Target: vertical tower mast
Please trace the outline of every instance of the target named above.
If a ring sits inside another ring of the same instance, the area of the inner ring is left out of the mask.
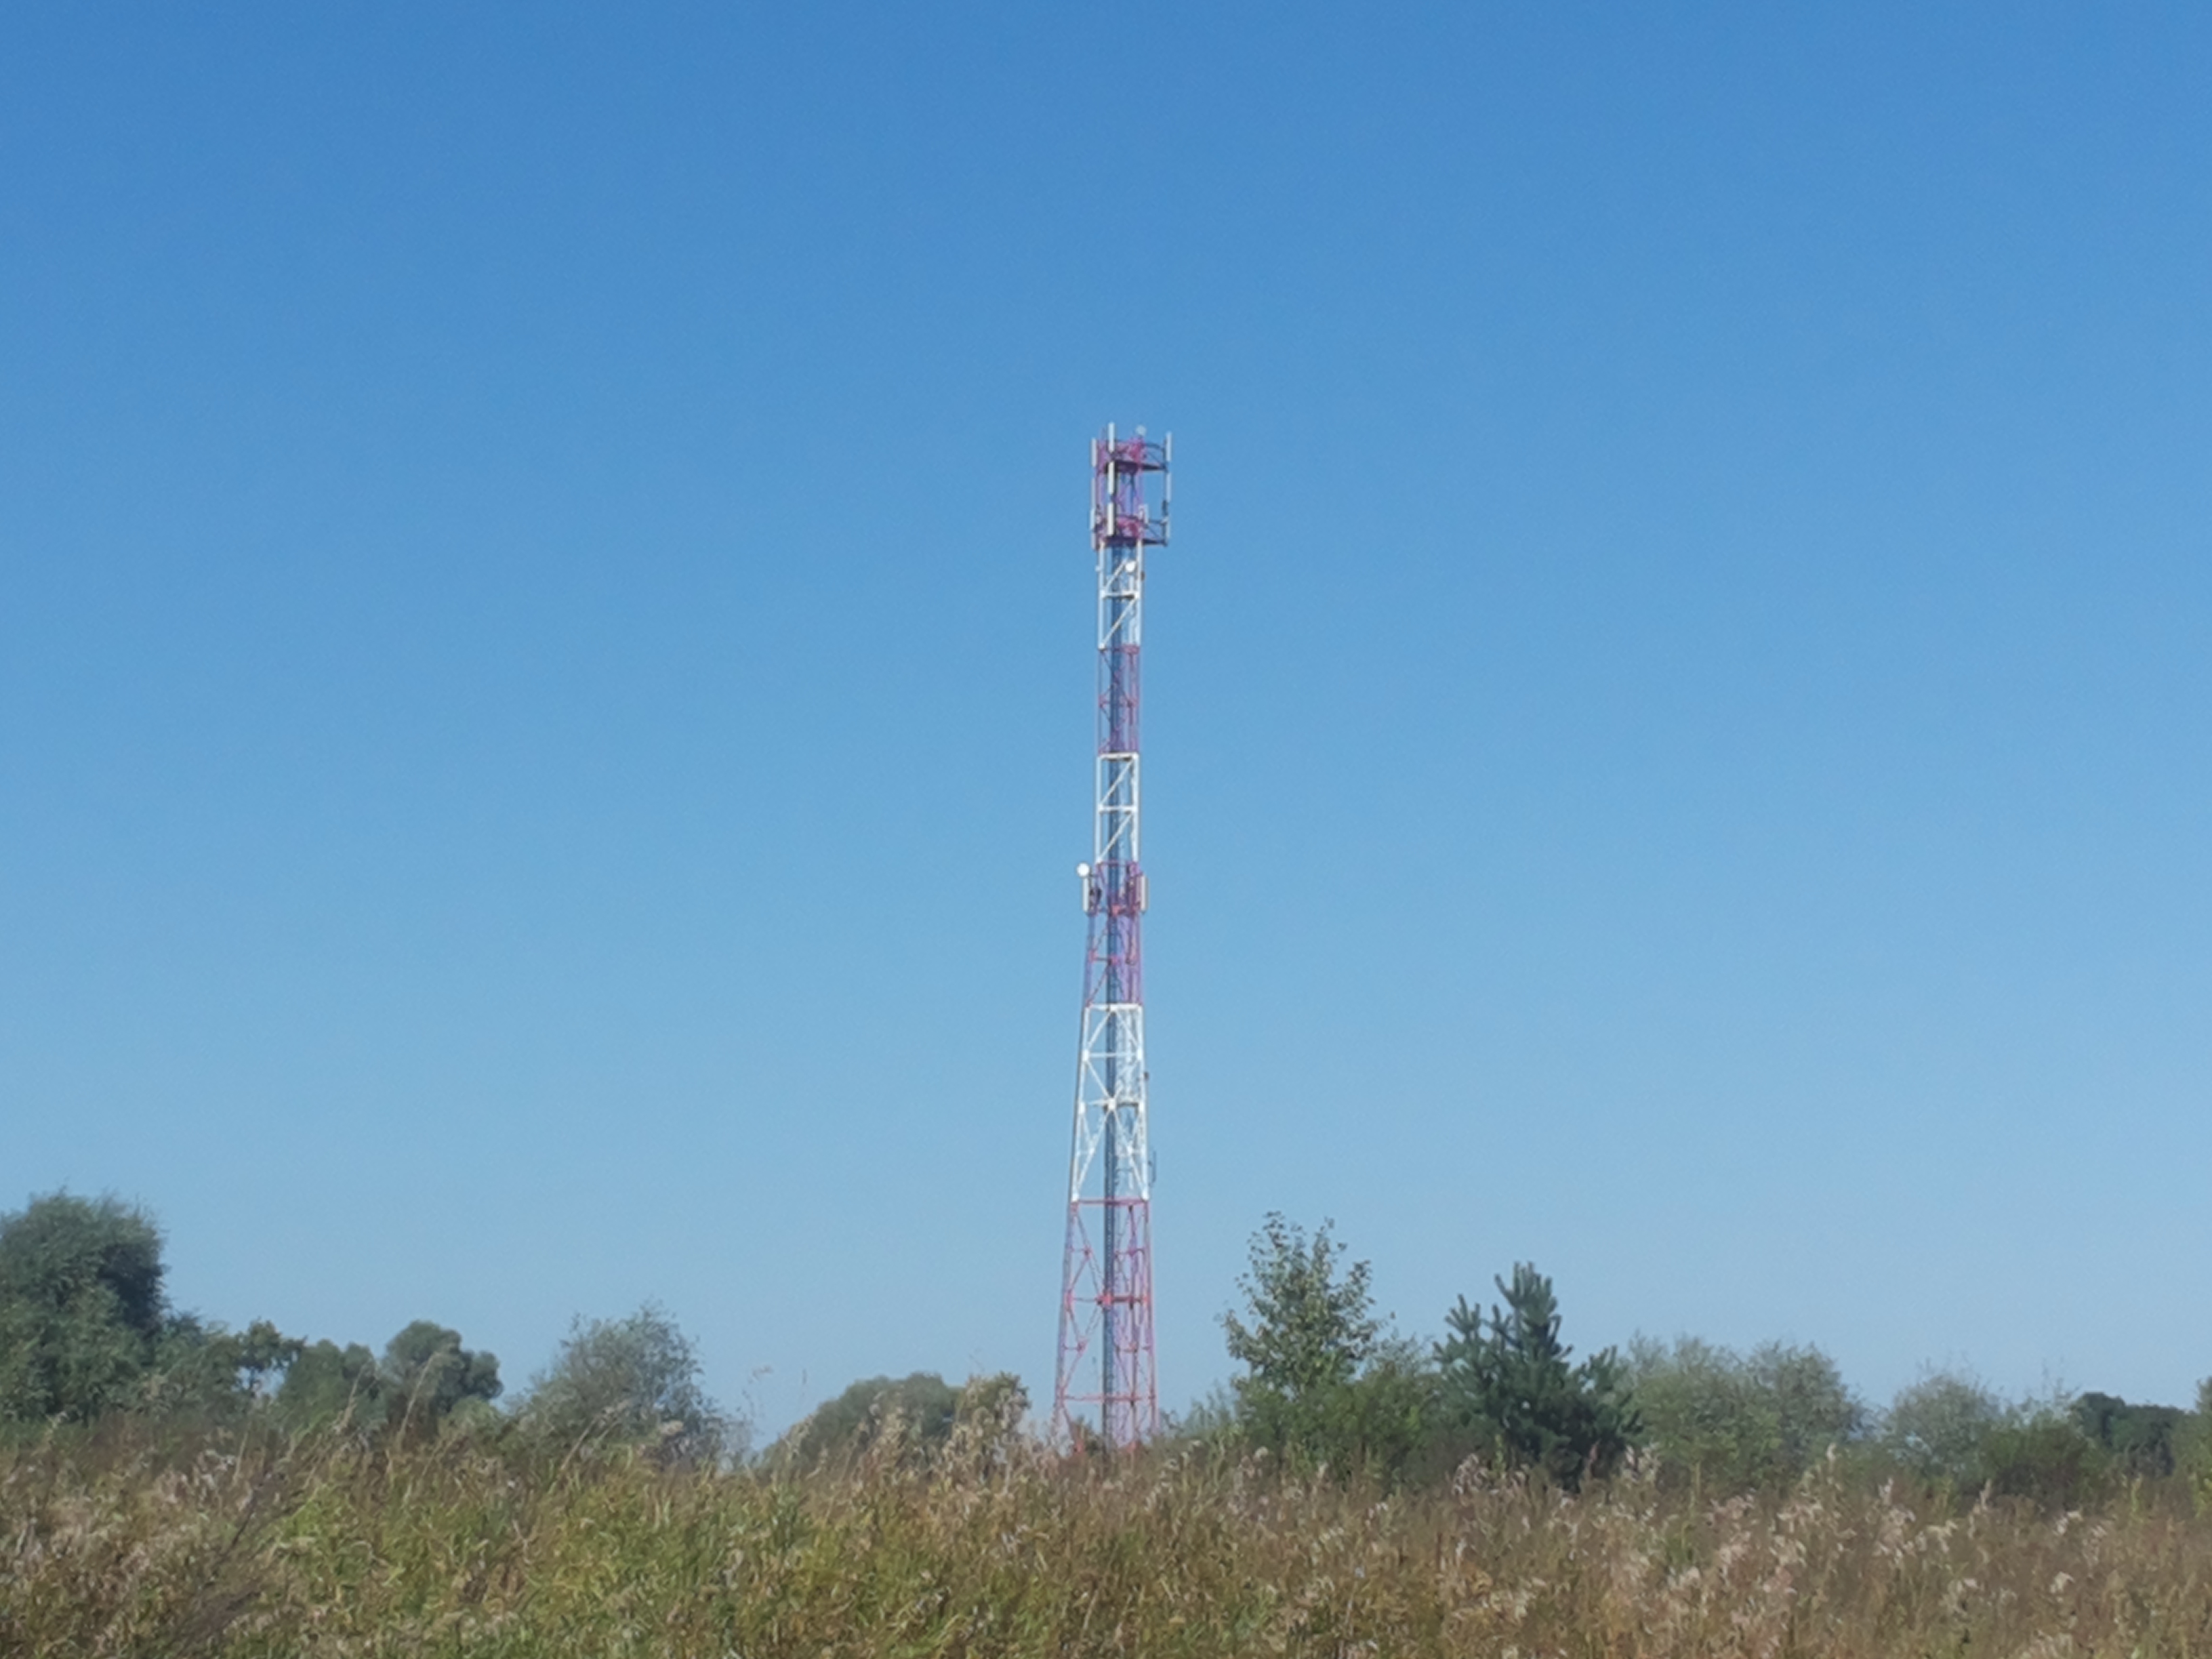
[[[1171,441],[1148,441],[1141,427],[1124,440],[1110,427],[1092,446],[1091,538],[1098,582],[1098,698],[1094,845],[1091,861],[1078,866],[1089,927],[1070,1174],[1054,1419],[1055,1434],[1073,1439],[1095,1413],[1098,1437],[1115,1449],[1132,1446],[1158,1429],[1149,1200],[1152,1176],[1147,1135],[1140,927],[1147,894],[1140,861],[1139,672],[1145,549],[1168,542]]]

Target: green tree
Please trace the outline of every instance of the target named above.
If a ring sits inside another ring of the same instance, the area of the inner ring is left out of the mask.
[[[2076,1398],[2070,1410],[2073,1421],[2082,1432],[2111,1455],[2119,1473],[2131,1478],[2159,1479],[2175,1473],[2179,1449],[2185,1435],[2190,1413],[2175,1407],[2130,1403],[2117,1396],[2091,1391]]]
[[[466,1401],[488,1405],[503,1392],[495,1355],[465,1349],[459,1331],[420,1319],[403,1328],[388,1343],[378,1370],[389,1402],[386,1419],[392,1425],[433,1431]]]
[[[623,1319],[575,1321],[552,1363],[532,1382],[520,1419],[532,1432],[566,1448],[590,1449],[617,1447],[643,1450],[662,1462],[692,1467],[710,1465],[744,1451],[744,1425],[717,1407],[700,1386],[701,1366],[693,1343],[659,1306],[649,1303]]]
[[[2090,1500],[2110,1488],[2114,1462],[2063,1400],[2027,1400],[2009,1403],[1977,1379],[1954,1372],[1936,1371],[1900,1390],[1885,1417],[1878,1443],[1889,1455],[1930,1484],[2067,1508]]]
[[[411,1322],[392,1339],[380,1358],[362,1344],[339,1345],[328,1340],[297,1345],[273,1398],[274,1414],[280,1423],[295,1431],[319,1430],[343,1425],[357,1433],[372,1435],[386,1430],[424,1435],[435,1433],[457,1416],[485,1416],[502,1390],[495,1355],[466,1349],[459,1332],[426,1319]]]
[[[289,1367],[297,1360],[305,1346],[265,1321],[256,1321],[239,1333],[185,1314],[168,1316],[156,1340],[150,1375],[142,1389],[142,1401],[147,1409],[163,1415],[196,1418],[204,1421],[234,1421],[268,1405]]]
[[[2194,1410],[2185,1414],[2173,1431],[2173,1452],[2178,1473],[2185,1478],[2201,1508],[2212,1508],[2212,1376],[2200,1380]]]
[[[955,1428],[969,1422],[1019,1426],[1025,1419],[1030,1404],[1028,1390],[1018,1375],[1008,1371],[971,1376],[959,1390],[955,1415]]]
[[[2197,1410],[2181,1413],[2181,1421],[2174,1425],[2174,1472],[2185,1480],[2200,1510],[2212,1510],[2212,1375],[2197,1383]]]
[[[1899,1390],[1883,1418],[1878,1443],[1893,1458],[1924,1480],[1964,1487],[1977,1485],[1984,1467],[1984,1451],[1990,1438],[2008,1419],[2007,1403],[1978,1380],[1952,1371],[1932,1371]]]
[[[2051,1509],[2077,1509],[2107,1496],[2113,1484],[2116,1462],[2110,1452],[2086,1433],[2061,1401],[2030,1402],[2013,1408],[1983,1443],[1972,1476],[1972,1485],[1995,1497],[2022,1498]]]
[[[1640,1337],[1630,1345],[1627,1378],[1663,1480],[1733,1492],[1793,1482],[1832,1446],[1850,1443],[1864,1434],[1865,1407],[1848,1388],[1833,1360],[1816,1348],[1767,1342],[1747,1355],[1693,1338],[1680,1338],[1670,1346]]]
[[[385,1378],[370,1348],[356,1343],[342,1346],[325,1339],[304,1346],[287,1368],[274,1400],[274,1411],[279,1421],[294,1431],[322,1430],[343,1423],[361,1434],[371,1434],[383,1427],[388,1404]]]
[[[1551,1281],[1528,1263],[1516,1264],[1512,1281],[1495,1280],[1505,1305],[1493,1306],[1487,1320],[1462,1297],[1446,1317],[1452,1334],[1437,1350],[1443,1401],[1456,1425],[1475,1448],[1513,1466],[1540,1469],[1566,1490],[1577,1491],[1585,1479],[1610,1477],[1629,1451],[1642,1444],[1644,1431],[1626,1369],[1611,1348],[1570,1366],[1571,1349],[1559,1340],[1560,1317]]]
[[[109,1196],[93,1200],[59,1192],[33,1199],[24,1210],[0,1216],[0,1419],[83,1421],[137,1401],[151,1371],[167,1313],[160,1232],[145,1212]]]
[[[1011,1372],[971,1375],[958,1390],[953,1426],[943,1453],[957,1472],[970,1477],[989,1475],[1006,1470],[1028,1437],[1029,1395],[1020,1378]]]
[[[1249,1243],[1249,1271],[1238,1280],[1250,1317],[1249,1323],[1233,1312],[1222,1317],[1231,1357],[1248,1368],[1234,1386],[1240,1400],[1293,1407],[1349,1385],[1374,1352],[1382,1327],[1372,1313],[1371,1264],[1362,1261],[1340,1266],[1341,1251],[1333,1237],[1334,1223],[1326,1221],[1310,1241],[1302,1228],[1272,1212]]]
[[[778,1467],[803,1469],[834,1465],[869,1453],[908,1458],[926,1456],[949,1442],[960,1413],[963,1394],[935,1372],[915,1372],[900,1380],[881,1376],[857,1381],[816,1410],[784,1436],[769,1457]]]
[[[1391,1337],[1373,1311],[1370,1264],[1345,1260],[1328,1221],[1310,1237],[1278,1212],[1270,1212],[1249,1243],[1249,1269],[1239,1280],[1248,1310],[1222,1316],[1229,1354],[1246,1369],[1231,1383],[1236,1433],[1245,1442],[1303,1468],[1326,1465],[1346,1474],[1360,1468],[1391,1477],[1402,1473],[1426,1439],[1432,1414],[1434,1379],[1418,1346]]]

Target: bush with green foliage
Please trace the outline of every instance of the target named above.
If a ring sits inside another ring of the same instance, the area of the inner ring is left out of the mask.
[[[700,1383],[701,1367],[694,1345],[661,1307],[649,1303],[623,1319],[577,1320],[551,1364],[533,1379],[518,1418],[528,1433],[571,1451],[591,1453],[614,1449],[640,1451],[666,1465],[709,1466],[744,1451],[744,1425],[709,1400]]]
[[[459,1332],[428,1320],[416,1320],[404,1328],[389,1341],[379,1369],[386,1397],[386,1424],[403,1431],[434,1432],[459,1409],[487,1407],[503,1392],[495,1354],[465,1349]]]
[[[1850,1445],[1865,1433],[1869,1413],[1844,1382],[1834,1361],[1817,1348],[1769,1342],[1745,1355],[1694,1338],[1679,1338],[1671,1346],[1638,1336],[1629,1346],[1627,1377],[1662,1480],[1725,1493],[1776,1489],[1796,1481],[1832,1446]]]
[[[305,1346],[265,1321],[257,1321],[236,1333],[188,1314],[169,1316],[155,1343],[154,1364],[137,1406],[152,1415],[174,1419],[194,1419],[210,1423],[236,1421],[265,1406]]]
[[[23,1210],[0,1217],[0,1423],[86,1423],[125,1409],[174,1420],[228,1421],[268,1404],[277,1424],[301,1430],[344,1419],[364,1431],[392,1425],[432,1431],[459,1411],[486,1409],[501,1391],[495,1358],[465,1349],[458,1333],[428,1321],[416,1322],[395,1336],[380,1363],[364,1348],[303,1343],[259,1321],[236,1333],[169,1308],[160,1231],[144,1212],[108,1196],[92,1200],[61,1192],[33,1199]]]
[[[325,1339],[305,1346],[287,1369],[274,1399],[274,1412],[280,1424],[295,1431],[307,1431],[342,1425],[365,1435],[383,1427],[387,1401],[383,1378],[373,1351],[361,1344],[340,1345]]]
[[[24,1210],[0,1216],[0,1420],[86,1422],[107,1411],[137,1403],[154,1369],[167,1315],[160,1232],[145,1212],[109,1196],[89,1200],[63,1192],[33,1199]]]
[[[783,1472],[802,1472],[881,1462],[910,1465],[926,1463],[963,1441],[971,1457],[998,1458],[1021,1434],[1030,1402],[1020,1380],[1011,1373],[980,1374],[957,1389],[935,1372],[916,1372],[899,1380],[880,1376],[857,1381],[789,1430],[765,1455],[769,1468]]]
[[[935,1372],[915,1372],[898,1380],[884,1376],[860,1379],[806,1416],[781,1439],[770,1455],[773,1465],[787,1468],[811,1468],[847,1464],[868,1453],[923,1454],[949,1440],[958,1412],[959,1391]]]
[[[2039,1403],[2015,1407],[1984,1440],[1972,1479],[1978,1490],[1995,1498],[2019,1498],[2051,1510],[2075,1510],[2103,1498],[2116,1483],[2116,1469],[2111,1455],[2085,1432],[2060,1404]]]
[[[1978,1379],[1954,1372],[1936,1370],[1901,1390],[1885,1415],[1876,1444],[1887,1455],[1931,1485],[2063,1509],[2094,1501],[2108,1490],[2116,1476],[2112,1456],[2089,1431],[2073,1402],[2058,1400],[2005,1401]]]
[[[2009,1416],[2007,1404],[1978,1380],[1951,1371],[1933,1371],[1900,1390],[1881,1419],[1878,1444],[1893,1460],[1923,1479],[1957,1487],[1973,1486],[1984,1470],[1986,1443]]]
[[[1442,1401],[1447,1420],[1474,1451],[1511,1467],[1540,1470],[1568,1492],[1578,1491],[1586,1480],[1608,1478],[1644,1440],[1644,1431],[1626,1369],[1613,1349],[1606,1349],[1571,1367],[1571,1350],[1559,1340],[1560,1319],[1551,1281],[1529,1263],[1518,1263],[1510,1282],[1494,1280],[1505,1302],[1486,1316],[1462,1297],[1446,1317],[1452,1334],[1436,1349]]]
[[[1436,1378],[1417,1345],[1393,1337],[1373,1312],[1370,1264],[1344,1261],[1328,1221],[1311,1237],[1278,1213],[1270,1213],[1249,1243],[1249,1271],[1240,1279],[1247,1314],[1223,1316],[1229,1353],[1246,1369],[1232,1381],[1235,1431],[1240,1439],[1297,1468],[1330,1468],[1341,1475],[1364,1471],[1388,1480],[1400,1477],[1415,1462],[1433,1435]]]
[[[1018,1376],[1007,1371],[972,1376],[962,1387],[956,1408],[953,1433],[956,1439],[964,1437],[973,1443],[973,1450],[987,1458],[1006,1456],[1019,1443],[1027,1428],[1030,1397]]]
[[[2089,1391],[2074,1401],[2070,1413],[2076,1427],[2110,1455],[2115,1474],[2125,1479],[2160,1479],[2175,1473],[2191,1413],[2174,1407],[2131,1403],[2115,1395]]]
[[[2199,1381],[2194,1410],[2185,1413],[2173,1432],[2172,1447],[2177,1475],[2185,1481],[2201,1505],[2212,1511],[2212,1376]]]
[[[362,1436],[386,1432],[434,1436],[457,1420],[484,1425],[502,1389],[495,1355],[466,1349],[459,1332],[428,1320],[417,1320],[392,1337],[380,1359],[359,1343],[341,1346],[328,1340],[298,1345],[273,1400],[273,1414],[279,1424],[297,1432],[341,1426]]]

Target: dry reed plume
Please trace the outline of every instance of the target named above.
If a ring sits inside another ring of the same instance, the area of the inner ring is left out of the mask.
[[[325,1441],[205,1452],[179,1462],[144,1448],[37,1446],[0,1454],[0,1650],[68,1656],[786,1656],[1374,1655],[1620,1656],[2180,1656],[2212,1652],[2212,1526],[2177,1506],[2126,1500],[2087,1516],[1909,1498],[1825,1466],[1783,1498],[1700,1504],[1632,1477],[1579,1500],[1465,1471],[1448,1491],[1387,1497],[1324,1481],[1297,1482],[1199,1451],[1071,1468],[1018,1443],[967,1437],[926,1464],[886,1454],[848,1472],[799,1478],[659,1471],[647,1465],[531,1464],[464,1444],[387,1452]]]

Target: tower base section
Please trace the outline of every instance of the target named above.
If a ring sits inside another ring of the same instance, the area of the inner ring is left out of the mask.
[[[1147,1198],[1081,1199],[1070,1203],[1064,1261],[1058,1363],[1052,1429],[1055,1439],[1081,1449],[1094,1443],[1121,1450],[1135,1446],[1158,1431],[1158,1408],[1155,1373],[1150,1205]],[[1097,1376],[1103,1392],[1081,1392],[1079,1381]]]

